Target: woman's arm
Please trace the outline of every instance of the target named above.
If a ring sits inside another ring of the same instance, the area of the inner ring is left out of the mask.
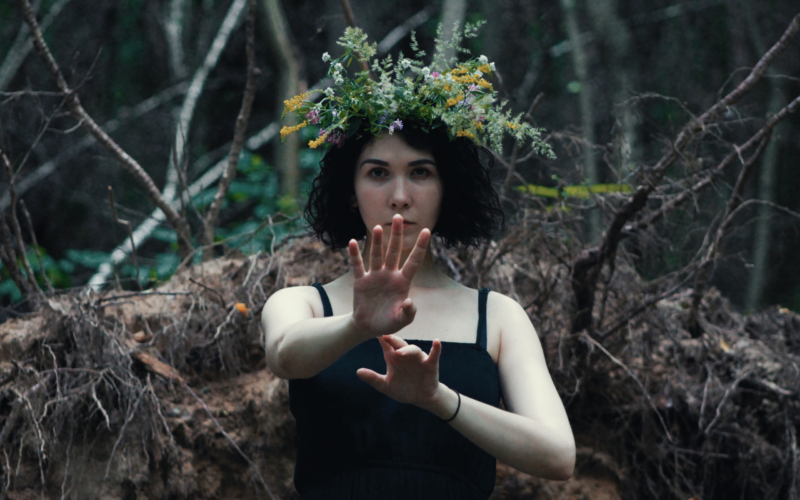
[[[515,301],[499,294],[490,294],[489,310],[493,320],[500,322],[501,340],[498,367],[506,411],[463,396],[457,416],[450,424],[464,436],[485,451],[518,470],[542,478],[564,480],[572,475],[575,462],[575,449],[574,438],[562,403],[549,374],[538,337],[525,312]],[[442,349],[440,341],[435,341],[428,356],[415,345],[410,345],[393,335],[381,339],[387,363],[387,375],[380,375],[370,370],[360,369],[358,375],[378,390],[400,401],[415,404],[446,420],[454,414],[458,405],[458,397],[454,391],[438,381],[438,359]]]
[[[266,335],[265,346],[268,367],[280,378],[310,378],[329,366],[354,346],[376,336],[397,332],[413,321],[416,309],[408,294],[412,280],[423,260],[430,238],[430,230],[423,229],[405,262],[400,266],[403,220],[400,215],[393,217],[392,230],[384,256],[382,242],[382,229],[379,225],[373,229],[369,268],[366,269],[355,239],[351,241],[349,247],[350,260],[353,267],[353,314],[316,319],[310,304],[318,292],[310,287],[284,289],[272,295],[265,305],[262,314],[262,324]]]
[[[266,334],[265,344],[267,365],[276,376],[286,379],[310,378],[329,366],[350,349],[364,340],[353,324],[352,314],[321,318],[315,318],[310,303],[312,297],[319,292],[311,287],[299,287],[280,290],[272,295],[265,305],[262,314],[262,325]]]

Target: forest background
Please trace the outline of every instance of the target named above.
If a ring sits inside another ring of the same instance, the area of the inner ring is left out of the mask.
[[[709,0],[690,2],[501,2],[352,2],[356,18],[384,54],[409,53],[409,28],[416,29],[422,48],[430,52],[438,23],[488,21],[477,37],[465,46],[497,63],[496,86],[514,113],[525,113],[541,93],[531,120],[548,131],[558,160],[531,157],[518,164],[513,184],[552,187],[616,183],[632,185],[684,123],[736,86],[779,36],[796,13],[791,1]],[[185,140],[180,162],[187,186],[227,154],[246,79],[245,29],[233,29],[183,124],[187,87],[204,61],[230,5],[212,0],[95,2],[46,0],[39,5],[47,42],[90,115],[146,169],[161,191],[169,184],[170,151]],[[55,89],[30,43],[19,8],[9,0],[0,6],[0,89],[4,150],[14,166],[18,194],[29,210],[43,264],[53,286],[61,289],[85,285],[109,259],[114,248],[125,246],[126,229],[114,222],[107,195],[112,187],[120,216],[137,228],[156,207],[134,180],[98,145],[89,140],[58,97],[46,93]],[[258,4],[255,62],[261,71],[246,137],[263,136],[246,144],[214,236],[235,247],[278,210],[290,217],[298,213],[321,155],[304,144],[316,131],[310,126],[301,138],[283,146],[269,125],[279,119],[284,100],[322,81],[328,68],[319,55],[326,51],[336,55],[346,21],[339,3],[306,1],[278,4],[265,0]],[[794,256],[800,242],[797,220],[768,207],[753,205],[738,216],[711,281],[740,309],[748,312],[773,303],[800,311],[800,260]],[[636,248],[636,267],[648,279],[685,267],[701,246],[707,226],[722,212],[735,182],[735,171],[714,182],[714,195],[699,197],[679,208],[660,224],[661,240]],[[743,196],[759,198],[799,212],[798,117],[793,115],[776,129]],[[798,57],[781,57],[746,101],[725,111],[725,124],[710,147],[722,147],[736,139],[723,133],[759,121],[788,103],[796,91]],[[138,243],[139,279],[145,286],[166,280],[179,264],[175,231],[167,224],[160,224]],[[598,202],[589,199],[576,215],[587,222],[578,236],[590,242],[598,237]],[[0,294],[5,306],[22,298],[5,269]],[[113,273],[106,271],[102,277],[132,278],[136,272],[129,259],[116,259]],[[263,250],[273,233],[262,227],[243,251]],[[212,201],[216,187],[208,186],[193,198],[201,213]],[[300,220],[278,228],[278,236],[303,229]],[[511,213],[521,209],[517,203],[506,206]],[[554,199],[535,197],[549,207]]]
[[[697,498],[800,498],[800,315],[800,210],[798,169],[800,85],[799,15],[794,1],[715,0],[641,2],[608,0],[385,2],[242,0],[23,0],[0,2],[0,189],[0,303],[0,431],[2,495],[17,499],[36,492],[87,497],[102,476],[102,497],[257,498],[271,492],[292,499],[293,431],[284,384],[266,371],[257,314],[270,293],[282,287],[332,279],[347,266],[341,256],[310,240],[300,212],[322,154],[304,145],[319,132],[312,125],[280,142],[282,103],[298,93],[329,85],[322,53],[341,54],[336,42],[348,24],[364,28],[382,56],[408,54],[411,30],[430,55],[437,26],[487,21],[465,47],[496,62],[492,82],[509,109],[545,131],[558,159],[545,159],[510,141],[494,159],[493,176],[506,213],[506,228],[490,243],[475,249],[430,248],[440,268],[468,286],[485,285],[519,299],[537,326],[557,388],[565,402],[579,445],[576,481],[556,490],[499,467],[495,498]]]

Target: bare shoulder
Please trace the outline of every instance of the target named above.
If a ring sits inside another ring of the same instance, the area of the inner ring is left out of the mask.
[[[501,293],[493,291],[489,293],[487,301],[487,313],[494,316],[502,330],[502,327],[509,322],[515,323],[523,319],[529,322],[528,315],[520,304],[512,298]]]
[[[297,320],[304,319],[307,317],[320,317],[324,316],[322,302],[319,293],[316,288],[309,286],[300,286],[294,287],[284,288],[273,293],[269,298],[264,306],[263,313],[270,316],[278,315],[283,316],[287,312],[300,315]]]

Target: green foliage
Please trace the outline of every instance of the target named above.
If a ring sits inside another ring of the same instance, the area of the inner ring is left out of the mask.
[[[273,242],[302,229],[303,219],[299,217],[289,223],[283,223],[278,219],[270,230],[269,218],[280,212],[288,216],[300,215],[301,209],[299,202],[287,196],[280,196],[280,188],[277,171],[259,155],[248,151],[243,151],[237,166],[238,177],[233,180],[222,208],[243,213],[237,220],[215,230],[215,242],[224,241],[227,248],[235,248],[247,254],[269,249]],[[87,274],[97,271],[102,264],[110,260],[109,252],[85,249],[70,249],[65,252],[65,258],[58,260],[52,258],[44,249],[40,248],[40,257],[47,277],[56,289],[70,288],[74,283],[85,281]],[[164,226],[154,229],[149,239],[159,244],[162,251],[147,255],[141,251],[137,252],[139,284],[146,287],[170,279],[180,263],[177,253],[177,235],[171,227]],[[302,150],[298,158],[301,175],[300,184],[306,193],[318,171],[322,155],[319,151]],[[19,302],[22,298],[20,291],[0,263],[0,300],[9,303]],[[216,193],[218,187],[214,186],[198,194],[192,201],[201,213],[207,208]],[[136,268],[129,258],[117,268],[116,273],[121,280],[133,280],[137,274]],[[31,249],[28,253],[28,260],[42,287],[45,286],[36,254]],[[310,127],[301,134],[307,137],[315,137],[318,132],[317,127]],[[195,256],[196,264],[203,256],[198,251]]]

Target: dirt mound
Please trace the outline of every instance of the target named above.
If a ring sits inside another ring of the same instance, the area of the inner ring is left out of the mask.
[[[0,406],[1,488],[7,498],[71,497],[76,498],[296,498],[292,483],[296,439],[285,382],[274,377],[265,366],[259,315],[265,301],[278,288],[330,281],[346,270],[345,256],[308,239],[296,239],[274,254],[217,260],[179,273],[162,287],[140,294],[116,290],[100,295],[76,293],[53,298],[39,313],[0,324]],[[633,315],[647,289],[631,267],[620,265],[596,301],[619,315],[605,320],[605,325],[630,315],[624,326],[608,334],[570,334],[567,320],[571,307],[566,260],[536,238],[518,238],[514,244],[496,244],[485,251],[432,249],[440,268],[464,283],[489,287],[516,298],[530,313],[544,344],[550,369],[565,402],[579,444],[576,476],[565,483],[537,480],[499,463],[495,499],[538,498],[545,499],[692,498],[786,498],[797,494],[800,472],[795,433],[800,417],[800,317],[778,308],[743,318],[713,289],[705,297],[702,312],[703,337],[693,339],[687,328],[687,289]]]

